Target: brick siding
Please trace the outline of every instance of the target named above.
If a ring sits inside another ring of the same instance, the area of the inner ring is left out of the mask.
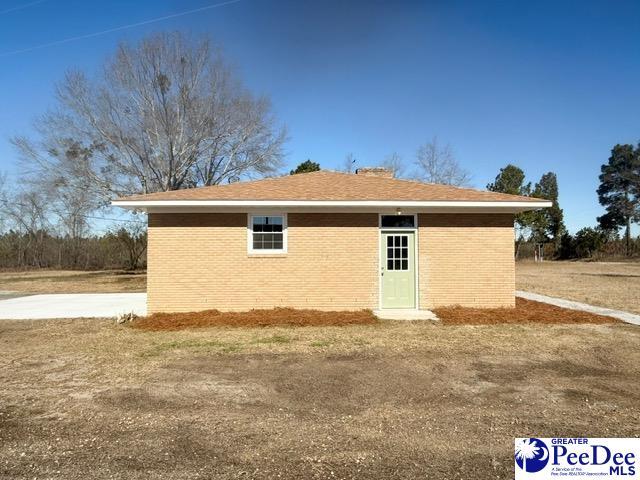
[[[511,307],[515,304],[514,215],[510,214],[419,214],[419,265],[420,305],[424,308],[451,305],[458,305],[474,307]]]
[[[377,280],[378,258],[378,214],[288,214],[288,253],[283,255],[247,255],[247,213],[231,213],[227,214],[149,214],[148,288],[149,312],[168,311],[192,311],[214,308],[225,310],[243,310],[281,306],[330,310],[374,308],[377,304],[378,290]]]
[[[149,215],[148,280],[148,312],[180,312],[216,308],[222,310],[243,310],[281,306],[330,310],[378,308],[378,215],[374,213],[288,213],[288,253],[283,255],[248,255],[247,250],[247,213],[153,213]],[[512,306],[514,300],[513,215],[420,214],[419,219],[419,270],[420,303],[423,308],[449,304],[486,307],[493,306]]]

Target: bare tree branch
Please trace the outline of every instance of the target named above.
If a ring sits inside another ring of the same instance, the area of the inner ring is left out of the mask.
[[[422,181],[429,183],[434,183],[458,186],[465,186],[469,184],[471,177],[469,173],[460,166],[454,156],[451,146],[447,144],[442,147],[438,144],[437,137],[433,137],[431,141],[424,144],[417,150],[415,165],[416,169],[415,176]]]
[[[406,172],[406,166],[401,156],[397,152],[393,152],[385,157],[381,163],[380,166],[392,172],[395,178],[400,178],[404,176]]]
[[[18,136],[12,139],[21,156],[25,168],[35,175],[67,178],[70,186],[88,189],[106,204],[113,196],[171,190],[221,183],[232,178],[270,175],[281,165],[286,132],[277,126],[267,98],[256,98],[245,89],[227,65],[220,51],[212,48],[207,40],[194,41],[174,33],[151,36],[136,45],[121,44],[113,58],[105,64],[101,75],[91,81],[82,72],[69,72],[57,89],[58,109],[44,115],[36,124],[38,136],[33,140]],[[71,155],[76,151],[82,151],[83,155]]]

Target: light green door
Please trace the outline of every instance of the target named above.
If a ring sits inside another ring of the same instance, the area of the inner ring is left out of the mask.
[[[382,308],[415,308],[415,283],[414,232],[381,232],[381,253],[382,261],[381,270],[382,300],[381,304]]]

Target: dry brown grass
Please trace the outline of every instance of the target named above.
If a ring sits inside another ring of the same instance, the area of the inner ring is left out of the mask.
[[[486,309],[468,308],[456,306],[435,309],[434,311],[444,325],[466,325],[515,324],[537,323],[548,324],[574,324],[578,323],[599,324],[620,323],[617,319],[581,311],[567,309],[539,302],[517,298],[515,308],[502,308]]]
[[[640,314],[640,263],[590,262],[564,262],[549,261],[540,263],[528,262],[517,262],[516,267],[516,283],[517,289],[576,301]]]
[[[133,327],[141,330],[158,331],[172,331],[190,328],[199,328],[221,326],[246,327],[287,326],[323,326],[362,325],[378,323],[377,319],[370,310],[352,311],[330,311],[308,310],[285,308],[254,310],[246,312],[223,312],[216,310],[182,313],[157,313],[149,316],[136,319],[133,323]]]
[[[0,478],[142,479],[310,479],[513,478],[513,437],[522,436],[637,436],[640,414],[640,329],[630,325],[445,325],[435,322],[390,322],[342,327],[209,328],[167,332],[133,330],[102,320],[0,321]]]
[[[115,270],[111,271],[86,271],[42,270],[20,271],[6,271],[0,272],[0,290],[30,293],[108,293],[131,292],[146,292],[146,272],[132,272]]]

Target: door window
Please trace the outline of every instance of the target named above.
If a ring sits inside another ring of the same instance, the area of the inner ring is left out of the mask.
[[[409,270],[408,235],[387,235],[387,270]]]

